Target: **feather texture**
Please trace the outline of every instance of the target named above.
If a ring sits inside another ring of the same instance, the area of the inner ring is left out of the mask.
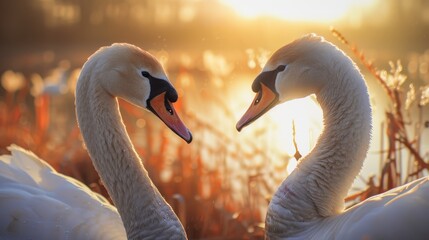
[[[11,155],[0,156],[0,239],[152,239],[156,238],[169,239],[187,239],[183,227],[174,212],[155,187],[134,148],[124,126],[120,112],[117,97],[121,98],[138,106],[155,112],[159,118],[188,143],[192,140],[192,136],[176,114],[170,101],[177,101],[177,93],[168,80],[160,63],[150,54],[130,44],[115,44],[102,48],[93,54],[84,65],[78,80],[76,90],[76,110],[79,127],[94,165],[116,207],[111,206],[105,198],[93,192],[82,183],[72,178],[60,174],[45,162],[32,153],[13,145],[9,148]],[[153,99],[164,104],[151,106]]]
[[[0,211],[2,216],[0,220],[0,238],[9,239],[124,239],[126,235],[121,219],[116,209],[102,196],[93,192],[84,184],[74,179],[58,173],[50,166],[31,152],[25,150],[15,145],[8,147],[12,155],[0,155]],[[104,226],[95,228],[94,225]]]
[[[269,60],[257,79],[258,83],[276,87],[259,88],[258,96],[264,96],[264,91],[271,91],[278,97],[261,112],[265,112],[276,104],[313,94],[315,94],[323,111],[324,129],[313,150],[300,161],[295,169],[283,182],[273,196],[269,205],[266,220],[266,237],[272,239],[427,239],[429,235],[427,224],[429,220],[429,178],[426,177],[368,199],[350,209],[344,210],[344,199],[354,179],[361,169],[369,147],[372,125],[372,114],[368,91],[363,77],[354,62],[340,49],[316,35],[309,34],[277,50]],[[259,112],[252,110],[260,102],[254,102],[237,125],[239,130],[260,116]],[[260,79],[264,72],[270,71],[284,65],[284,70],[267,79]]]

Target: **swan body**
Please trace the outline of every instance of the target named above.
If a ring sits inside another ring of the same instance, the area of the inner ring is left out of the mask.
[[[17,239],[186,239],[185,232],[177,217],[153,184],[148,175],[128,136],[119,111],[117,96],[151,111],[156,115],[173,131],[189,143],[192,139],[192,135],[179,118],[172,105],[177,99],[177,93],[167,78],[161,65],[152,55],[132,45],[126,44],[114,44],[111,46],[102,48],[93,54],[84,65],[78,80],[76,90],[76,112],[79,126],[92,161],[116,207],[111,206],[106,199],[90,190],[77,180],[59,174],[45,162],[31,153],[16,146],[8,147],[12,154],[0,156],[0,238]]]
[[[429,232],[427,225],[429,221],[429,178],[423,178],[371,198],[349,209],[344,210],[344,199],[355,177],[359,173],[368,150],[371,136],[372,123],[371,110],[368,91],[364,79],[354,62],[339,49],[319,36],[309,34],[281,48],[274,53],[253,83],[252,88],[257,94],[251,105],[236,126],[239,131],[279,103],[315,94],[323,111],[324,129],[313,150],[299,162],[296,168],[282,183],[271,199],[266,216],[266,237],[270,239],[427,239]]]
[[[126,233],[117,210],[102,196],[93,192],[81,182],[56,172],[52,167],[32,153],[12,144],[8,149],[12,154],[0,156],[0,239],[125,239]],[[99,227],[94,226],[95,222]]]

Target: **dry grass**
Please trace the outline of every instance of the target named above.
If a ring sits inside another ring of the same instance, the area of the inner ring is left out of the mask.
[[[409,83],[409,88],[407,92],[405,85],[407,81],[407,76],[402,73],[403,69],[400,60],[396,63],[390,62],[391,71],[379,71],[365,56],[355,45],[350,42],[337,30],[332,27],[331,32],[335,36],[344,44],[349,48],[354,55],[365,68],[376,80],[387,94],[389,101],[389,110],[385,110],[385,119],[380,130],[385,131],[382,135],[380,155],[381,155],[379,176],[370,176],[367,181],[367,189],[346,198],[346,201],[353,201],[356,199],[362,201],[369,197],[386,191],[421,177],[427,175],[429,168],[429,160],[427,156],[423,158],[420,141],[423,133],[425,124],[422,118],[422,111],[426,103],[427,93],[424,92],[427,87],[422,87],[420,92],[416,93],[413,83]],[[384,148],[384,138],[387,138],[387,148]],[[403,168],[403,161],[408,161],[406,165],[406,169]]]
[[[232,69],[242,69],[251,79],[256,75],[267,54],[263,52],[257,56],[257,51],[248,51],[227,61],[213,52],[205,52],[200,60],[183,53],[169,53],[184,61],[173,62],[173,58],[168,59],[167,67],[169,74],[177,80],[173,83],[182,95],[175,107],[193,133],[195,141],[189,145],[180,140],[169,131],[153,116],[127,103],[120,101],[121,111],[130,136],[152,179],[163,195],[172,205],[185,226],[189,239],[264,239],[264,210],[271,195],[280,181],[286,177],[286,167],[291,156],[267,150],[250,139],[238,139],[229,131],[235,131],[233,126],[237,119],[228,101],[209,90],[213,88],[222,93],[228,92],[228,81],[235,81],[232,76]],[[73,89],[59,93],[44,93],[36,88],[38,75],[23,76],[17,73],[2,74],[5,82],[18,81],[17,86],[4,86],[0,95],[0,153],[6,153],[6,146],[16,143],[34,152],[49,163],[60,172],[73,177],[85,183],[95,191],[108,196],[82,144],[81,136],[74,117],[74,102]],[[400,65],[395,65],[391,73],[383,75],[351,44],[338,31],[333,30],[334,34],[351,49],[356,56],[383,87],[391,101],[392,109],[386,112],[385,134],[388,148],[380,151],[383,158],[381,171],[378,178],[373,176],[367,180],[367,189],[345,199],[349,203],[355,203],[421,176],[429,166],[428,159],[423,157],[418,146],[421,130],[413,135],[409,133],[410,124],[423,127],[421,120],[404,119],[404,108],[406,99],[403,95],[402,77]],[[72,71],[70,66],[52,69],[59,76],[66,77],[69,85],[73,86],[79,69]],[[400,158],[405,150],[408,154],[409,168],[405,171],[402,167]],[[264,128],[255,131],[253,138],[265,139],[269,137]],[[295,158],[300,159],[299,147],[296,143],[294,129],[293,136],[296,151]],[[270,159],[282,159],[281,164],[276,165],[270,164]],[[237,62],[237,58],[245,59],[232,68],[227,62]],[[201,99],[205,102],[203,106],[191,105]],[[398,84],[389,85],[386,81],[388,77]],[[201,109],[212,109],[212,112],[200,114]],[[160,53],[159,59],[168,54]],[[200,83],[197,79],[209,79]],[[415,105],[407,103],[408,109]],[[217,66],[215,70],[207,66]],[[196,94],[190,96],[182,92]],[[417,109],[423,107],[417,104]],[[231,123],[231,128],[225,123]],[[203,66],[196,64],[202,62]]]
[[[269,159],[267,153],[252,143],[243,144],[227,134],[217,124],[193,111],[183,96],[180,101],[175,104],[175,108],[192,131],[195,138],[193,143],[189,145],[170,132],[156,117],[120,99],[121,110],[127,130],[153,181],[163,195],[172,205],[185,227],[190,239],[263,239],[263,222],[260,205],[267,206],[267,194],[275,190],[266,183],[264,176],[270,175],[262,164],[257,165],[252,163],[252,158]],[[47,85],[39,86],[32,79],[34,75],[27,76],[9,71],[3,75],[3,93],[0,100],[0,154],[7,153],[6,147],[13,143],[17,144],[34,152],[60,172],[73,177],[88,185],[93,190],[109,198],[107,193],[97,174],[83,145],[80,133],[75,120],[73,88],[62,92],[46,92]],[[203,97],[224,110],[224,120],[232,123],[236,120],[225,102],[206,91],[201,91]],[[180,76],[185,76],[196,70],[178,66],[178,79],[175,84],[181,91],[191,91],[187,88],[196,87],[191,83],[189,87],[181,83]],[[68,82],[74,83],[77,75],[68,69],[65,73]],[[19,86],[9,86],[8,83],[17,81],[17,77],[21,78]],[[209,78],[213,77],[211,70],[205,70],[202,74]],[[237,184],[242,190],[237,193]]]

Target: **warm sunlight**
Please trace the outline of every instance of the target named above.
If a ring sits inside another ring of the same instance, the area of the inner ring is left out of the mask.
[[[307,154],[314,145],[323,127],[322,120],[322,112],[319,106],[310,96],[306,98],[294,100],[277,106],[268,113],[269,118],[273,121],[275,126],[273,131],[275,131],[276,143],[274,147],[278,148],[280,150],[284,151],[290,155],[294,155],[295,149],[293,143],[292,124],[293,120],[295,123],[296,137],[296,141],[299,151],[303,156]]]
[[[269,111],[254,122],[251,127],[247,127],[244,131],[240,132],[239,136],[246,138],[255,138],[253,134],[261,131],[267,134],[266,142],[271,150],[275,152],[292,156],[296,153],[293,142],[293,122],[295,123],[296,141],[299,152],[303,156],[309,153],[314,146],[318,137],[323,129],[323,117],[322,110],[312,95],[305,98],[293,100],[276,106]],[[248,108],[249,100],[253,99],[254,95],[253,91],[248,91],[245,86],[239,84],[235,93],[240,93],[238,98],[244,101],[231,101],[231,104],[237,103],[237,105],[231,106],[236,114],[235,118],[238,119],[242,116],[244,109]],[[294,159],[290,159],[287,168],[289,173],[294,169],[297,163]],[[283,159],[279,158],[271,158],[277,165],[281,166]]]
[[[240,16],[247,17],[270,16],[292,21],[323,22],[331,22],[342,18],[353,11],[368,7],[373,4],[376,0],[327,0],[323,1],[315,0],[285,1],[271,0],[259,1],[261,0],[250,0],[246,1],[236,0],[222,0],[225,4],[231,6]]]

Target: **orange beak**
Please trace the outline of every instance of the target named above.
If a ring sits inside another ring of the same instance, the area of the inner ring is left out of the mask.
[[[255,98],[249,108],[242,117],[236,124],[236,128],[239,132],[244,127],[248,125],[257,119],[273,107],[278,103],[278,95],[263,83],[261,83],[261,87]]]
[[[149,109],[163,121],[169,128],[183,139],[189,144],[192,140],[192,135],[181,120],[174,108],[172,104],[166,97],[166,92],[162,92],[162,93],[152,98],[149,102],[150,107]]]

